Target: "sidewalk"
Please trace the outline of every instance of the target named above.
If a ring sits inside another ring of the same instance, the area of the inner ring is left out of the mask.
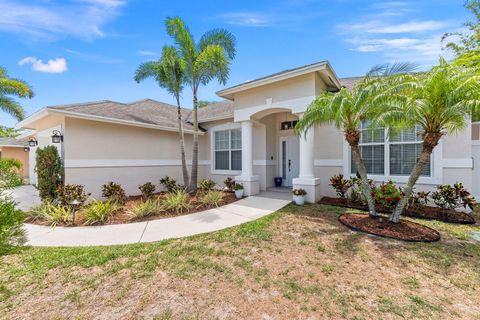
[[[54,228],[30,224],[24,224],[28,237],[28,244],[34,246],[85,246],[127,244],[142,242],[153,242],[167,239],[183,237],[216,231],[249,222],[274,212],[291,202],[291,195],[268,192],[256,196],[252,196],[221,207],[183,216],[126,224],[98,226],[72,227],[58,227]]]

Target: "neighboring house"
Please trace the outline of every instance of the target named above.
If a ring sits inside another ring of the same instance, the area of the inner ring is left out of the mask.
[[[19,160],[22,164],[22,174],[24,178],[28,178],[29,174],[29,155],[24,150],[25,143],[24,141],[12,138],[0,138],[0,159],[6,159],[10,158]]]
[[[329,62],[321,62],[278,73],[219,91],[218,95],[226,100],[199,109],[200,134],[199,141],[199,178],[211,178],[221,185],[226,177],[233,177],[244,185],[247,196],[274,186],[274,177],[282,176],[284,186],[307,189],[307,200],[311,202],[333,193],[328,181],[333,174],[342,173],[349,177],[354,171],[349,148],[343,138],[343,134],[331,125],[317,126],[300,137],[295,136],[292,128],[311,102],[323,91],[337,91],[343,86],[351,89],[360,78],[338,79]],[[147,99],[129,104],[107,101],[46,107],[19,123],[18,127],[34,130],[40,148],[51,143],[52,131],[57,130],[63,134],[63,143],[57,145],[65,161],[66,183],[83,184],[95,197],[100,195],[101,185],[109,181],[121,182],[129,194],[139,194],[138,185],[150,181],[155,183],[166,174],[182,182],[175,106]],[[479,125],[475,124],[453,136],[444,137],[432,156],[431,163],[419,180],[418,189],[431,188],[439,184],[460,181],[478,195],[478,178],[473,182],[473,177],[479,173],[473,170],[472,150],[480,158],[472,138],[479,139]],[[361,147],[366,165],[372,177],[378,181],[393,180],[404,184],[422,146],[415,132],[405,132],[390,141],[383,129],[375,135],[363,134]],[[191,110],[183,109],[187,156],[191,160],[192,125]]]

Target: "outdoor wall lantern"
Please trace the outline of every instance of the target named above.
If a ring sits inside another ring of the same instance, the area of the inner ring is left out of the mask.
[[[28,142],[28,146],[31,147],[36,147],[38,145],[38,141],[34,138],[30,138]]]
[[[29,152],[30,151],[30,147],[28,146],[24,146],[24,150],[23,148],[24,152]]]
[[[60,131],[56,130],[55,129],[52,133],[54,134],[51,137],[52,139],[52,143],[58,143],[63,142],[63,136]]]

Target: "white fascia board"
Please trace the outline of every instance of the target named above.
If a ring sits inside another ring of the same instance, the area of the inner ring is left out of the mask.
[[[222,90],[218,91],[217,94],[219,96],[227,99],[232,100],[233,94],[239,92],[261,86],[276,82],[309,73],[317,71],[325,70],[329,65],[328,62],[321,62],[319,64],[298,69],[287,72],[269,77],[245,83],[246,84],[236,86]],[[332,75],[336,78],[335,74],[333,72]],[[332,70],[329,66],[330,72]]]
[[[29,125],[47,116],[49,113],[47,108],[43,108],[16,124],[15,128],[18,129],[23,129],[21,128],[28,129],[34,129],[30,127],[29,126]]]
[[[178,132],[177,128],[166,127],[157,125],[143,123],[134,121],[118,119],[111,118],[107,117],[92,115],[62,110],[52,109],[48,109],[49,112],[54,113],[60,114],[74,118],[112,123],[132,126],[145,128],[156,129],[165,131]],[[192,130],[184,130],[184,133],[194,134]],[[205,133],[199,130],[198,134],[202,135]]]

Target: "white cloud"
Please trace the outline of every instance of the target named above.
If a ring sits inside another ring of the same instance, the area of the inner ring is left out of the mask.
[[[443,33],[452,27],[452,21],[426,20],[416,20],[411,17],[415,15],[414,9],[416,4],[410,2],[397,1],[399,2],[386,2],[372,6],[369,14],[359,18],[361,22],[346,24],[338,26],[339,33],[343,35],[350,50],[370,54],[374,53],[382,55],[385,59],[391,62],[398,61],[405,61],[418,62],[424,66],[428,66],[437,63],[440,56],[445,53],[442,49],[441,38]]]
[[[225,13],[218,16],[229,24],[242,26],[253,27],[262,27],[269,26],[273,22],[273,18],[263,14],[252,12],[232,12],[228,13]]]
[[[63,58],[50,59],[47,63],[43,63],[43,61],[34,57],[24,57],[19,63],[20,66],[27,64],[31,64],[34,71],[42,72],[47,73],[62,73],[67,71],[67,61]]]
[[[68,3],[57,1],[45,1],[39,0],[31,1],[27,3],[16,0],[0,0],[0,30],[18,33],[25,34],[38,39],[55,39],[59,37],[72,36],[90,39],[90,38],[101,37],[105,35],[102,27],[109,21],[118,16],[120,9],[125,3],[123,0],[79,0]]]
[[[389,24],[379,20],[373,20],[365,23],[348,25],[344,26],[345,31],[352,31],[352,30],[375,34],[387,34],[410,33],[419,33],[438,30],[444,28],[447,24],[446,22],[442,21],[426,20],[428,21],[418,21],[414,20],[403,23],[395,24]]]
[[[152,51],[144,50],[141,50],[137,51],[137,55],[138,54],[142,56],[158,56],[159,54],[159,53]]]

